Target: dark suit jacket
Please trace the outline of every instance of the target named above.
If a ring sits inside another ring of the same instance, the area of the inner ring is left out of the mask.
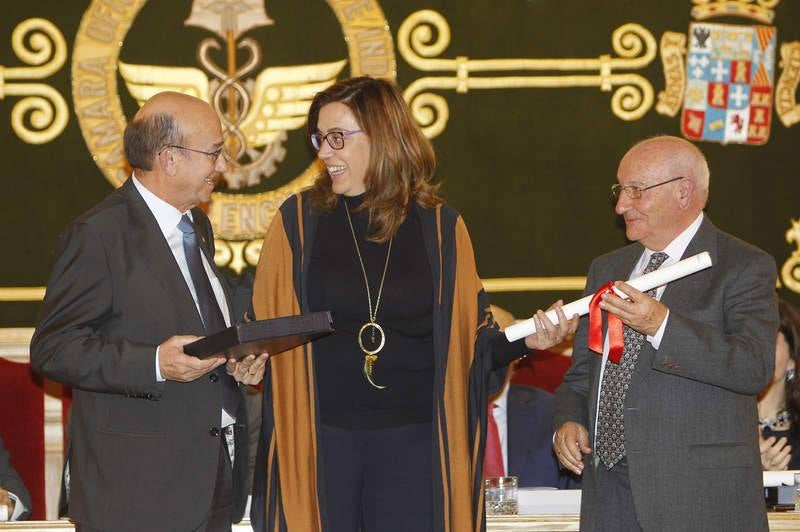
[[[549,487],[579,489],[581,484],[567,471],[560,469],[553,451],[552,439],[553,407],[554,399],[552,395],[544,390],[528,386],[511,384],[507,399],[507,447],[508,473],[518,477],[520,487]]]
[[[0,437],[0,488],[12,493],[15,495],[26,509],[24,513],[20,515],[19,520],[26,519],[31,514],[32,504],[30,496],[20,476],[11,464],[8,453],[4,446],[2,439]]]
[[[220,453],[220,436],[213,436],[211,429],[220,425],[222,390],[213,373],[189,383],[156,381],[155,352],[158,345],[175,334],[204,335],[203,324],[178,265],[149,208],[130,180],[69,226],[61,238],[58,255],[31,344],[31,360],[34,370],[46,377],[74,388],[69,451],[70,479],[69,516],[88,527],[120,531],[193,530],[206,518],[213,492]],[[247,450],[246,412],[237,412],[234,487],[236,494],[235,519],[241,519],[246,498],[246,488]],[[213,235],[206,215],[197,208],[192,213],[209,260],[213,266]],[[225,289],[228,284],[218,275]]]
[[[778,322],[775,292],[776,271],[773,259],[760,250],[716,229],[706,216],[683,258],[708,250],[714,266],[668,285],[660,299],[671,311],[658,351],[646,342],[641,351],[629,386],[624,411],[627,461],[636,515],[644,531],[683,531],[716,530],[751,532],[767,530],[757,432],[756,394],[768,383],[773,373],[776,334]],[[572,365],[557,393],[555,427],[567,421],[576,421],[588,428],[593,449],[601,356],[587,350],[588,324],[584,317],[575,340]],[[591,266],[587,282],[587,294],[609,281],[628,278],[644,247],[633,244],[595,259]],[[591,522],[593,506],[602,503],[602,496],[594,488],[593,456],[588,455],[584,464],[581,518],[584,525]]]

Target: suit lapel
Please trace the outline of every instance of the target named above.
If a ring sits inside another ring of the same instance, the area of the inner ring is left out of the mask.
[[[135,249],[134,260],[143,264],[151,271],[158,280],[162,288],[176,303],[175,308],[181,318],[180,323],[192,322],[198,331],[203,331],[202,322],[184,278],[154,216],[132,182],[129,178],[120,190],[127,202],[129,209],[129,233]],[[188,313],[184,310],[191,309],[195,312]]]
[[[529,399],[515,392],[513,385],[509,390],[507,401],[507,450],[508,472],[521,473],[526,463],[530,447],[527,443],[534,440],[533,433],[538,427],[524,416]]]
[[[707,285],[712,275],[713,265],[717,263],[718,258],[717,239],[717,231],[708,218],[706,216],[696,234],[685,250],[681,260],[708,250],[712,263],[712,268],[705,270],[671,283],[666,287],[661,300],[668,308],[682,309],[686,307],[686,302],[694,300],[693,295],[701,292]]]
[[[666,286],[660,301],[668,308],[677,311],[685,310],[689,302],[696,301],[697,294],[701,294],[709,284],[712,267],[679,280],[673,281]],[[701,225],[679,260],[687,258],[707,250],[711,256],[712,264],[716,264],[717,260],[716,229],[705,215]],[[652,367],[655,350],[649,342],[645,342],[640,353],[630,384],[632,388],[640,384]]]

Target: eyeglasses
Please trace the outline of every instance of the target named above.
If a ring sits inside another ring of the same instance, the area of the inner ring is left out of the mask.
[[[628,198],[633,199],[639,199],[644,191],[686,178],[683,176],[679,176],[648,186],[612,184],[611,188],[611,192],[613,200],[617,200],[621,192],[624,191]]]
[[[222,147],[212,152],[208,152],[201,150],[190,148],[184,146],[176,145],[167,145],[160,149],[159,154],[166,149],[171,148],[175,148],[198,153],[202,154],[208,157],[212,164],[215,164],[220,156],[220,155],[224,155],[226,161],[228,158],[224,151],[224,148]]]
[[[339,130],[331,131],[324,135],[320,132],[312,134],[310,138],[313,146],[317,152],[321,149],[323,140],[327,141],[328,145],[335,150],[341,150],[344,146],[344,138],[361,132],[363,131],[359,129],[350,131],[346,130]]]

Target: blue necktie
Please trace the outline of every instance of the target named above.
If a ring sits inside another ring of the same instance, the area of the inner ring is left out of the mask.
[[[183,247],[188,268],[195,290],[198,305],[206,334],[206,336],[223,330],[227,327],[202,261],[201,252],[194,224],[185,213],[177,226],[183,234]],[[223,407],[228,414],[235,418],[240,398],[238,386],[232,376],[228,374],[223,364],[215,370],[223,387]]]

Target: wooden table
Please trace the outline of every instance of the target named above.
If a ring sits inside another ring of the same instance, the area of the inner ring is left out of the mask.
[[[487,532],[546,531],[550,532],[571,531],[578,531],[579,520],[577,515],[520,515],[504,517],[489,517],[487,523]],[[30,521],[14,523],[0,523],[0,531],[17,532],[21,531],[32,532],[57,532],[74,530],[74,526],[67,521]],[[800,531],[800,512],[769,512],[768,517],[771,531]],[[253,532],[247,520],[233,527],[233,532]]]

